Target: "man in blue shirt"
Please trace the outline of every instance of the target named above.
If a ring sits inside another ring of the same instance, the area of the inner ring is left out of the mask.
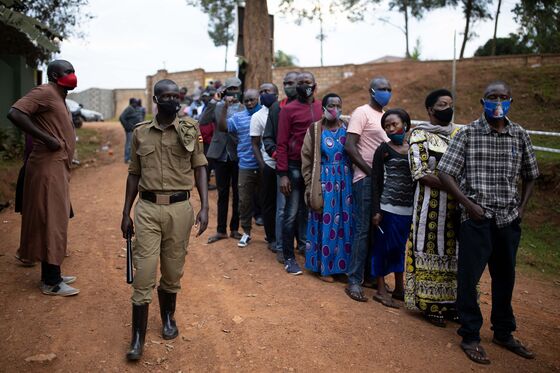
[[[252,141],[250,135],[250,124],[252,115],[262,108],[259,102],[259,92],[254,89],[247,89],[244,94],[243,102],[245,109],[234,114],[226,120],[226,116],[223,113],[218,120],[218,127],[220,131],[235,134],[238,140],[237,147],[237,151],[239,170],[239,200],[240,222],[244,233],[237,245],[240,247],[246,247],[251,239],[252,217],[253,207],[253,195],[256,194],[259,186],[260,173],[257,161],[252,148]],[[229,106],[232,100],[227,96],[224,100],[225,109]]]

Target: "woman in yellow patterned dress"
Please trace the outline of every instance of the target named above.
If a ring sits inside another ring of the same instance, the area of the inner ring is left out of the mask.
[[[414,203],[413,221],[407,247],[405,289],[405,304],[408,309],[420,309],[428,321],[437,326],[445,327],[446,319],[456,321],[457,315],[455,310],[457,261],[456,220],[457,205],[452,196],[445,191],[436,174],[436,166],[448,147],[451,138],[459,128],[451,122],[453,115],[453,99],[450,91],[443,89],[431,92],[426,99],[425,104],[431,123],[421,123],[411,132],[410,139],[409,161],[413,179],[416,183]]]

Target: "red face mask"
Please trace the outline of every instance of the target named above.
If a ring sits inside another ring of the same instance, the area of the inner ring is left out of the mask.
[[[70,73],[57,79],[57,84],[70,90],[72,90],[77,87],[77,78],[75,74],[74,73]]]

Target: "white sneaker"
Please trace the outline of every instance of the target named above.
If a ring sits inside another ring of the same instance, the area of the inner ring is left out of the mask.
[[[239,246],[237,247],[246,247],[249,243],[251,239],[251,236],[245,233],[244,233],[237,245]]]
[[[75,276],[60,276],[62,277],[62,281],[66,284],[70,284],[74,283],[77,279],[77,277]]]
[[[41,287],[41,289],[42,293],[47,295],[70,296],[75,295],[79,293],[79,290],[68,285],[63,281],[58,284],[53,286],[45,285],[44,283]]]

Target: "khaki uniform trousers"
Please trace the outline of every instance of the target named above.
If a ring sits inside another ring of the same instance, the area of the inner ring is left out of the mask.
[[[170,293],[176,293],[181,289],[180,281],[183,275],[183,271],[189,238],[194,221],[194,215],[193,210],[188,200],[167,205],[159,205],[140,198],[135,207],[135,241],[133,249],[133,263],[136,270],[133,283],[133,293],[131,299],[134,305],[151,304],[153,290],[156,284],[157,265],[159,259],[161,263],[161,276],[159,286],[163,291]]]

